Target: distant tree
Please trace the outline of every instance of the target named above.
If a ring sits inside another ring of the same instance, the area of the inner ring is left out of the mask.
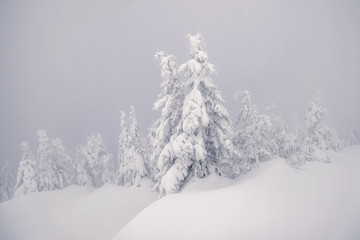
[[[14,190],[14,197],[17,197],[25,195],[29,193],[36,192],[40,191],[39,190],[38,185],[38,180],[36,175],[37,168],[36,163],[33,158],[33,156],[30,150],[29,142],[27,140],[20,144],[23,153],[22,158],[19,165],[17,177],[17,181]]]
[[[143,160],[144,161],[144,165],[146,169],[146,176],[148,176],[148,170],[149,154],[147,150],[147,142],[146,140],[143,136],[140,130],[140,125],[136,117],[136,113],[134,105],[130,107],[129,120],[129,133],[133,142],[133,145]]]
[[[86,169],[84,168],[84,164],[81,156],[81,152],[78,148],[77,153],[78,157],[76,157],[77,162],[75,164],[75,169],[76,173],[74,181],[74,183],[80,186],[84,186],[93,187],[92,180]]]
[[[58,138],[51,141],[50,140],[45,130],[38,130],[37,134],[39,138],[39,145],[37,151],[37,169],[38,185],[39,191],[44,191],[64,188],[72,184],[74,176],[74,166],[73,161],[70,157],[62,143],[62,141]]]
[[[356,145],[360,144],[360,131],[358,129],[357,130],[353,124],[351,124],[346,138],[347,138],[346,143],[347,141],[347,145],[352,146],[352,145]]]
[[[129,117],[129,128],[127,125],[124,112],[121,113],[121,132],[119,138],[119,145],[118,156],[120,160],[117,173],[116,178],[118,184],[128,186],[135,185],[140,186],[140,180],[146,176],[148,176],[148,167],[146,163],[146,153],[144,145],[144,141],[142,135],[140,131],[140,126],[136,118],[135,113],[135,108],[131,106]]]
[[[257,109],[255,105],[252,104],[251,99],[250,92],[246,90],[242,92],[241,110],[236,122],[235,129],[234,143],[242,154],[242,157],[248,162],[254,164],[258,164],[260,159],[269,159],[272,155],[272,151],[277,151],[277,146],[273,139],[269,139],[269,129],[271,129],[271,122],[268,116],[264,114],[260,114]],[[239,96],[237,92],[236,97]]]
[[[13,197],[14,191],[15,180],[14,179],[11,175],[8,168],[8,162],[4,162],[6,163],[0,168],[0,202],[3,202],[9,200]]]
[[[65,186],[63,177],[60,173],[57,168],[57,164],[55,156],[55,152],[50,140],[47,135],[46,130],[37,130],[37,134],[39,138],[39,146],[37,150],[37,155],[38,159],[37,163],[38,183],[39,191],[45,191],[63,188]]]
[[[148,129],[148,132],[147,136],[144,136],[143,141],[144,146],[143,148],[145,153],[144,155],[145,161],[146,159],[145,164],[147,167],[147,172],[148,170],[147,177],[149,178],[154,182],[152,183],[156,182],[156,176],[158,172],[157,165],[157,161],[154,161],[156,160],[152,158],[154,151],[153,144],[155,139],[152,137],[154,136],[152,131],[154,130],[153,126],[155,125],[151,124],[151,125]]]
[[[117,169],[115,177],[115,182],[120,185],[124,185],[124,175],[123,170],[125,166],[123,163],[124,159],[127,158],[128,153],[130,146],[130,138],[126,119],[126,115],[124,111],[120,111],[120,134],[118,140],[118,155],[117,159],[118,159]]]
[[[75,167],[74,160],[72,159],[62,143],[61,139],[57,138],[54,138],[51,143],[53,148],[54,153],[54,162],[55,168],[57,172],[61,177],[63,180],[63,187],[66,187],[70,185],[74,182],[75,174]]]
[[[275,105],[273,105],[267,109],[267,115],[269,119],[270,124],[267,133],[267,139],[269,152],[273,155],[276,155],[281,157],[287,159],[296,151],[296,138],[294,134],[290,133],[285,122],[280,118],[280,116],[275,113]]]
[[[315,99],[310,102],[310,105],[304,119],[304,126],[299,138],[301,147],[299,148],[300,152],[299,153],[306,161],[310,161],[315,160],[323,162],[328,162],[329,160],[328,156],[326,155],[325,150],[333,150],[337,151],[343,147],[343,143],[337,136],[335,130],[326,125],[324,121],[326,116],[327,110],[319,105],[320,97],[316,97]]]
[[[92,135],[88,137],[85,146],[81,146],[78,151],[77,158],[77,178],[76,182],[81,185],[89,184],[88,182],[89,180],[93,187],[101,187],[105,183],[113,183],[113,176],[114,166],[113,162],[112,155],[107,152],[103,142],[103,139],[100,134],[92,134]]]
[[[176,134],[164,148],[159,157],[158,166],[161,172],[166,170],[166,172],[162,177],[158,188],[161,194],[171,193],[179,191],[189,178],[194,175],[201,178],[206,176],[211,172],[215,172],[221,175],[229,174],[227,170],[232,168],[233,160],[237,158],[238,154],[231,141],[231,123],[226,109],[223,104],[224,101],[219,91],[210,76],[215,73],[215,69],[213,65],[208,62],[208,55],[204,50],[205,46],[203,37],[200,33],[194,36],[188,35],[188,39],[190,43],[190,53],[191,59],[180,66],[179,71],[184,74],[186,79],[185,86],[190,88],[190,92],[185,96],[181,117],[181,127],[180,132]],[[167,159],[165,162],[161,159]]]
[[[158,51],[154,57],[160,61],[161,76],[163,80],[160,86],[162,90],[157,100],[154,105],[154,110],[161,110],[161,117],[154,123],[152,141],[153,152],[150,163],[150,169],[156,173],[154,177],[156,182],[154,189],[158,190],[162,178],[173,163],[173,157],[162,153],[166,145],[170,142],[171,138],[174,138],[179,135],[180,129],[180,123],[184,99],[183,84],[180,80],[179,77],[176,64],[174,60],[176,58],[172,55],[169,55],[162,51]],[[161,168],[159,170],[157,166],[159,162]],[[162,158],[159,158],[161,154]]]

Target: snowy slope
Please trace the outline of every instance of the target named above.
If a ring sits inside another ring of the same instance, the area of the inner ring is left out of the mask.
[[[107,185],[95,190],[90,190],[85,187],[73,186],[60,190],[30,194],[26,196],[14,199],[0,204],[0,239],[4,240],[19,239],[50,240],[100,239],[104,240],[113,238],[116,233],[137,214],[152,202],[156,200],[156,195],[151,190],[149,183],[144,183],[142,187],[136,187],[126,188],[114,185]]]
[[[226,182],[226,180],[215,181],[215,177],[192,183],[182,193],[168,196],[154,203],[143,211],[119,232],[113,240],[152,239],[257,239],[312,239],[316,240],[323,239],[349,239],[353,240],[360,239],[360,147],[356,146],[337,153],[328,153],[333,163],[308,162],[303,169],[297,170],[290,168],[283,159],[278,158],[261,164],[261,166],[250,173],[232,182]],[[209,182],[216,181],[217,185],[213,190]]]
[[[193,179],[180,194],[169,195],[155,202],[156,198],[148,183],[141,187],[126,188],[114,185],[108,185],[92,191],[84,187],[72,186],[66,189],[32,194],[5,202],[0,205],[0,240],[27,240],[31,239],[42,240],[71,240],[112,239],[116,240],[139,239],[250,239],[317,239],[360,239],[360,156],[360,145],[337,153],[329,153],[332,163],[309,162],[302,170],[291,169],[283,159],[275,159],[261,164],[258,168],[235,180],[224,179],[213,175],[202,180]]]

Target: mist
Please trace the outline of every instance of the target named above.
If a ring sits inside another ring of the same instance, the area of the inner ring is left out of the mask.
[[[0,73],[0,162],[9,161],[9,166],[14,174],[21,158],[19,144],[24,140],[30,140],[34,152],[37,145],[36,129],[45,129],[51,138],[58,137],[62,139],[67,149],[73,152],[91,133],[100,132],[108,150],[115,154],[119,129],[119,110],[128,111],[130,106],[134,105],[144,133],[159,113],[151,109],[158,95],[161,81],[158,63],[154,58],[155,50],[160,49],[175,55],[179,65],[188,59],[188,44],[184,36],[201,31],[205,37],[209,59],[215,66],[218,73],[213,77],[226,101],[225,105],[234,120],[239,112],[239,102],[232,97],[237,89],[250,91],[254,103],[262,110],[276,102],[278,113],[292,126],[297,122],[301,123],[309,102],[319,91],[323,99],[322,104],[329,110],[328,121],[329,125],[336,128],[340,135],[345,134],[350,124],[360,127],[359,95],[360,83],[360,0],[350,0],[288,1],[284,0],[200,1],[177,1],[155,0],[141,1],[123,0],[96,1],[74,0],[70,1],[22,0],[7,1],[1,0],[0,5]]]

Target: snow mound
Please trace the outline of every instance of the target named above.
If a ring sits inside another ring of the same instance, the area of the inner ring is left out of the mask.
[[[269,240],[274,239],[315,239],[360,239],[360,173],[360,147],[356,146],[337,153],[329,152],[331,163],[308,162],[303,169],[297,170],[290,168],[286,163],[284,159],[278,158],[265,162],[248,174],[228,184],[223,179],[214,189],[207,182],[218,182],[214,177],[195,181],[187,186],[181,194],[169,195],[154,203],[143,211],[121,230],[113,240],[160,239],[265,239]]]
[[[113,238],[115,234],[137,214],[152,202],[156,200],[156,194],[151,191],[150,182],[143,182],[143,186],[126,188],[115,185],[106,185],[98,189],[90,190],[86,187],[72,186],[65,189],[53,191],[34,193],[5,202],[0,205],[0,239],[9,240],[16,240],[21,239],[32,240],[61,240],[100,239],[104,240]]]

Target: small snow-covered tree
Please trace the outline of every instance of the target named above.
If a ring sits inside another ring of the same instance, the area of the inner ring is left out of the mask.
[[[120,162],[119,163],[118,170],[116,175],[117,183],[121,185],[125,185],[129,186],[134,185],[140,185],[140,180],[148,175],[148,168],[146,163],[145,154],[144,141],[141,134],[140,130],[140,126],[136,118],[135,113],[135,108],[131,106],[129,117],[129,126],[127,126],[125,118],[125,113],[121,112],[121,132],[119,138],[119,147],[118,154]]]
[[[144,140],[143,138],[144,144],[144,151],[145,153],[144,158],[146,159],[146,163],[148,171],[148,172],[147,176],[154,182],[156,182],[156,176],[158,172],[157,166],[157,162],[156,160],[152,158],[154,151],[153,144],[155,139],[154,136],[154,126],[152,123],[151,125],[148,129],[148,133],[146,137],[144,135]]]
[[[150,162],[150,169],[156,169],[155,182],[154,190],[158,188],[161,179],[174,161],[172,156],[162,154],[162,158],[160,159],[159,158],[166,145],[170,142],[171,138],[178,135],[180,130],[180,123],[184,99],[183,82],[180,81],[175,60],[174,62],[175,57],[159,50],[154,57],[160,61],[161,76],[163,80],[160,86],[162,90],[157,100],[154,105],[154,110],[161,110],[161,116],[155,123],[153,127],[152,145],[153,151]],[[160,161],[161,169],[156,168],[159,161]]]
[[[87,171],[84,167],[81,157],[76,157],[77,161],[75,164],[75,170],[76,174],[74,179],[74,183],[80,186],[87,186],[92,187],[92,181],[90,176]],[[77,153],[79,155],[81,155],[81,151],[79,149]]]
[[[15,181],[11,174],[10,174],[7,164],[8,166],[8,162],[4,162],[6,163],[0,168],[0,203],[11,199],[13,197]]]
[[[44,191],[57,189],[61,189],[66,187],[73,183],[74,175],[74,166],[73,161],[66,150],[60,139],[55,137],[51,142],[45,130],[38,130],[37,134],[39,138],[39,145],[37,151],[37,166],[38,186],[40,191]]]
[[[114,167],[112,157],[112,155],[108,153],[103,143],[103,139],[99,133],[93,134],[88,137],[85,146],[81,146],[78,151],[77,158],[77,178],[76,182],[81,185],[88,184],[89,179],[93,187],[101,187],[105,183],[109,183],[113,182],[113,175]]]
[[[138,150],[136,150],[139,154],[143,160],[145,168],[146,168],[146,177],[148,174],[148,168],[149,155],[147,147],[147,142],[145,138],[143,136],[140,130],[140,125],[136,117],[136,113],[134,105],[130,107],[129,120],[129,133],[133,142],[133,146]]]
[[[226,109],[223,104],[224,101],[219,90],[218,90],[211,77],[215,72],[215,68],[208,60],[208,56],[205,50],[204,37],[200,33],[194,36],[188,35],[188,39],[190,44],[190,53],[191,59],[180,66],[179,70],[186,78],[185,86],[190,88],[190,92],[185,96],[181,117],[181,129],[170,141],[164,148],[159,157],[158,166],[160,170],[168,168],[166,172],[161,178],[158,189],[161,194],[171,193],[179,191],[189,178],[194,174],[201,178],[206,176],[211,172],[215,172],[221,175],[227,175],[234,159],[238,158],[239,154],[234,147],[231,140],[231,123]],[[170,159],[162,162],[162,158]]]
[[[118,140],[118,154],[117,161],[118,161],[116,174],[115,177],[115,183],[122,185],[124,184],[124,173],[122,173],[123,169],[123,167],[121,167],[123,161],[127,156],[130,147],[129,144],[129,140],[130,138],[126,119],[126,115],[124,111],[120,111],[120,134]]]
[[[75,176],[74,162],[65,148],[60,138],[54,138],[51,143],[53,148],[54,153],[54,164],[58,175],[60,175],[63,180],[63,187],[66,187],[72,184],[74,180]]]
[[[19,165],[17,177],[17,181],[14,190],[14,197],[17,197],[25,195],[32,192],[38,192],[39,190],[37,181],[37,173],[36,175],[37,169],[36,163],[33,159],[33,156],[30,150],[29,142],[27,141],[22,142],[20,145],[23,153],[22,158]]]
[[[336,136],[335,130],[326,125],[324,121],[326,116],[327,110],[319,105],[320,98],[319,96],[314,99],[310,104],[308,111],[305,116],[304,121],[304,127],[301,133],[300,138],[300,145],[301,145],[299,154],[306,160],[309,161],[315,160],[328,163],[329,159],[324,150],[332,150],[336,151],[342,148],[343,144],[341,140]]]
[[[237,147],[242,154],[243,158],[248,162],[258,164],[260,159],[262,159],[271,157],[271,149],[277,148],[275,147],[273,142],[269,139],[268,135],[268,131],[271,126],[270,120],[268,116],[264,114],[260,114],[257,109],[256,106],[251,103],[251,99],[250,92],[246,90],[242,92],[241,112],[237,119],[235,127],[235,131],[234,142]],[[236,99],[239,93],[236,93]]]
[[[58,170],[58,165],[56,156],[55,149],[51,143],[50,139],[49,139],[45,130],[37,130],[37,134],[39,138],[39,146],[37,150],[37,154],[38,160],[37,162],[38,184],[39,191],[45,191],[64,188],[65,186],[64,181],[64,177],[61,171]]]
[[[268,125],[267,138],[269,152],[273,155],[276,155],[281,157],[287,159],[295,152],[296,146],[296,138],[294,134],[290,133],[285,122],[274,112],[275,105],[273,105],[267,109],[267,115],[269,118],[270,125]]]

